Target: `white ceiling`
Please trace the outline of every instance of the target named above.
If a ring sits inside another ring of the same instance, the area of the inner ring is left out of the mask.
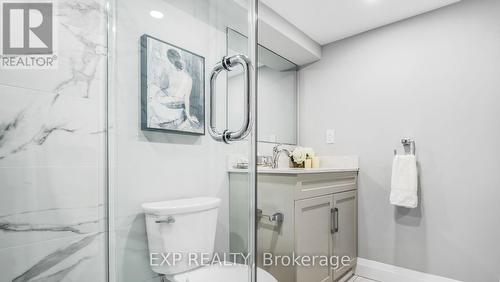
[[[320,44],[323,45],[388,24],[433,10],[459,1],[461,0],[306,0],[261,0],[261,1]]]

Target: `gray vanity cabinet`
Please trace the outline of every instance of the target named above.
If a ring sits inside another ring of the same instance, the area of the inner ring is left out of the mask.
[[[333,199],[334,215],[338,229],[335,229],[332,237],[333,243],[333,247],[332,251],[333,255],[340,258],[345,257],[349,257],[352,265],[356,263],[357,253],[357,191],[350,191],[339,193],[333,195]],[[332,269],[333,277],[335,281],[342,277],[342,276],[353,267],[341,265],[340,267],[336,269]]]
[[[334,256],[340,259],[349,257],[349,265],[343,265],[339,259],[339,267],[329,269],[318,265],[311,267],[297,267],[296,272],[296,282],[317,281],[336,281],[344,275],[347,271],[351,270],[356,261],[357,253],[357,193],[355,190],[301,200],[295,201],[295,250],[298,255],[315,255]]]
[[[323,196],[295,201],[295,251],[297,255],[312,255],[329,256],[332,251],[332,237],[330,232],[331,212],[333,205],[333,198],[331,195]],[[332,273],[328,266],[322,266],[318,263],[313,266],[300,266],[296,267],[296,281],[332,281]]]
[[[270,221],[264,217],[258,222],[258,254],[257,259],[258,265],[270,273],[280,282],[336,282],[355,267],[357,254],[357,171],[335,171],[315,173],[307,172],[291,173],[258,173],[258,207],[266,216],[279,212],[284,214],[284,221],[280,224]],[[246,173],[230,172],[230,227],[231,239],[230,244],[231,252],[240,252],[245,245],[247,232],[248,217],[244,215],[238,216],[238,210],[248,205],[248,188]],[[303,266],[263,265],[263,253],[271,253],[275,256],[291,255],[326,256],[337,256],[341,258],[345,256],[351,257],[351,265],[334,269],[317,263],[313,266]]]

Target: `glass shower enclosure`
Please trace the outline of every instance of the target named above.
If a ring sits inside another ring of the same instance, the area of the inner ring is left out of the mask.
[[[245,269],[243,281],[256,281],[255,252],[256,112],[256,76],[257,0],[70,0],[16,1],[5,0],[1,2],[2,46],[0,72],[0,281],[99,281],[122,282],[157,281],[169,279],[152,270],[143,204],[147,203],[205,197],[219,200],[216,220],[210,226],[214,231],[213,249],[220,259],[237,262]],[[230,255],[230,193],[228,167],[235,163],[246,165],[249,203],[239,207],[250,221],[244,228],[249,239],[243,249],[244,261]],[[233,105],[243,118],[237,124],[227,118],[228,107],[227,88],[228,72],[244,72],[239,93],[245,102]],[[227,53],[227,31],[228,27],[248,37],[246,56]],[[33,19],[42,20],[43,33],[23,37],[24,29],[6,28],[5,23],[26,23],[24,16],[33,12]],[[26,41],[36,40],[37,49],[22,48]],[[193,246],[199,239],[204,241],[206,234],[192,234]],[[35,57],[38,65],[24,63]],[[170,223],[166,218],[158,228]]]
[[[218,209],[214,250],[219,259],[249,265],[242,281],[256,281],[255,252],[256,160],[256,99],[257,71],[255,67],[257,24],[257,1],[209,0],[149,0],[145,1],[110,1],[108,85],[108,113],[109,245],[109,281],[156,281],[167,278],[152,271],[144,213],[141,204],[146,203],[193,198],[202,196],[221,199]],[[243,251],[238,254],[230,254],[230,193],[228,167],[237,162],[247,167],[248,205],[240,208],[250,220],[245,228],[249,238]],[[244,73],[239,94],[244,98],[232,110],[240,112],[242,117],[236,126],[228,120],[227,79],[230,72]],[[247,54],[227,54],[227,28],[236,30],[248,37]],[[193,240],[204,240],[205,234],[198,234]]]

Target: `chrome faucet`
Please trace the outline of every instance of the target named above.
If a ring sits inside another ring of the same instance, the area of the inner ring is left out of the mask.
[[[277,168],[278,166],[278,164],[279,158],[282,152],[286,152],[289,158],[291,155],[291,151],[285,148],[284,148],[282,144],[279,144],[274,147],[273,148],[272,164],[272,168]]]

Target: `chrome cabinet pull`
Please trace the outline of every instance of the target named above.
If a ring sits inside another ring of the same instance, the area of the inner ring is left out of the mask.
[[[331,234],[334,234],[335,232],[335,219],[334,214],[335,212],[333,208],[331,208],[330,211],[330,230]]]
[[[338,222],[338,216],[339,212],[338,208],[333,208],[329,211],[331,211],[331,234],[337,233],[339,231]]]
[[[209,134],[217,141],[228,143],[231,141],[241,140],[247,137],[251,130],[252,124],[251,110],[250,83],[251,74],[250,70],[251,66],[250,60],[245,56],[240,54],[229,57],[225,57],[218,63],[214,67],[210,77],[209,98],[210,102],[209,103],[208,118],[209,122],[208,129]],[[223,71],[232,71],[237,65],[241,65],[243,69],[244,79],[244,110],[243,108],[244,118],[243,123],[237,131],[230,131],[227,129],[221,131],[216,128],[215,123],[215,107],[214,103],[216,95],[216,83],[218,75]]]
[[[339,230],[339,212],[338,208],[334,208],[335,220],[334,230],[336,234]]]

